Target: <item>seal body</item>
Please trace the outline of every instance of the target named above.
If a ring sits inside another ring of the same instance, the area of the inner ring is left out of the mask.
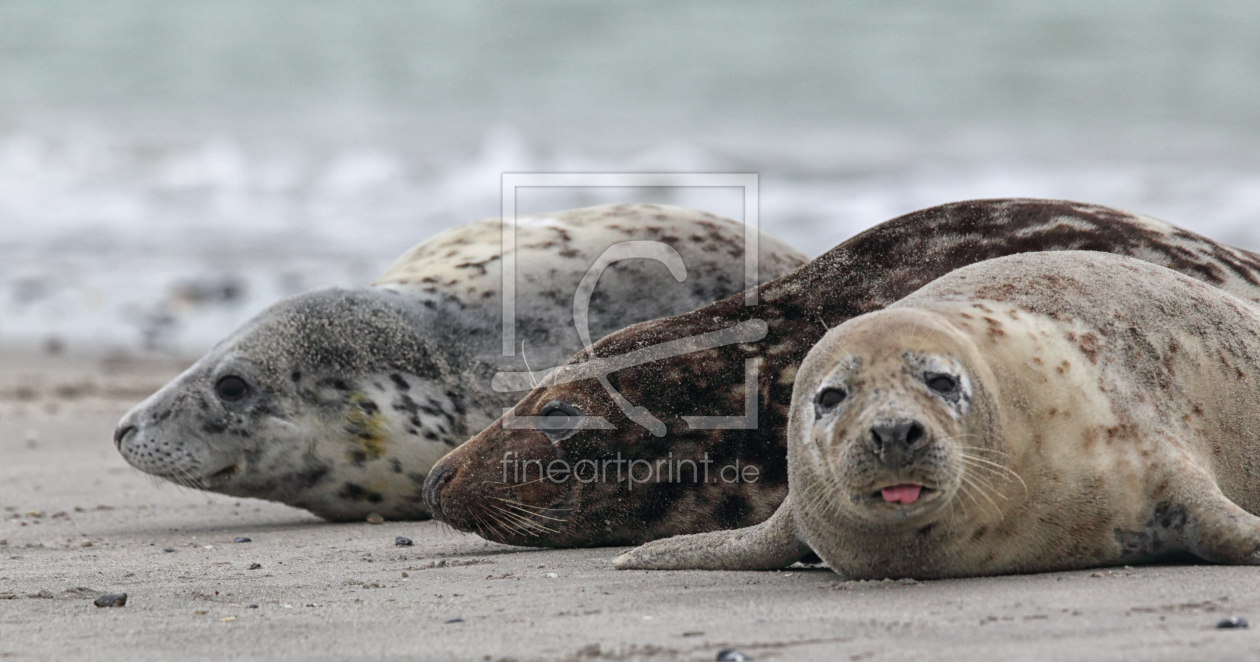
[[[372,287],[318,291],[283,300],[241,327],[175,380],[122,418],[114,441],[132,466],[184,485],[233,495],[281,501],[330,519],[360,519],[373,512],[394,520],[428,517],[419,488],[433,463],[502,414],[521,394],[491,387],[494,373],[553,367],[584,346],[573,312],[576,290],[587,279],[589,299],[582,329],[596,338],[638,322],[688,311],[740,291],[744,285],[745,225],[703,212],[655,205],[614,205],[519,217],[516,224],[514,356],[503,356],[501,221],[494,217],[444,231],[405,253]],[[606,251],[625,242],[655,242],[683,267],[680,274],[651,259],[624,260],[607,265],[595,284],[588,273]],[[761,272],[769,277],[779,276],[806,262],[803,255],[764,233],[758,241]]]
[[[855,578],[932,578],[1046,571],[1138,562],[1186,552],[1212,562],[1260,564],[1260,328],[1260,311],[1245,301],[1170,270],[1125,257],[1081,251],[1005,257],[957,270],[886,309],[850,320],[831,331],[809,352],[797,376],[788,427],[791,496],[771,522],[756,529],[687,536],[652,543],[617,559],[622,568],[772,568],[811,550],[843,576]]]
[[[759,304],[746,307],[744,297],[732,297],[693,312],[630,327],[595,344],[593,353],[582,353],[518,403],[511,415],[517,418],[567,415],[571,429],[524,429],[505,417],[447,456],[431,471],[424,494],[440,518],[457,528],[512,544],[551,546],[625,545],[681,534],[751,526],[770,517],[788,493],[786,432],[792,389],[802,359],[829,327],[887,306],[953,270],[990,258],[1036,251],[1085,250],[1126,255],[1169,268],[1248,301],[1260,299],[1260,257],[1212,241],[1151,218],[1087,204],[1047,200],[1014,199],[961,202],[926,209],[884,223],[841,244],[800,269],[759,287]],[[722,425],[706,427],[700,417],[726,417]],[[510,499],[512,516],[492,508]],[[515,525],[494,524],[496,514]],[[601,428],[586,425],[598,416]]]

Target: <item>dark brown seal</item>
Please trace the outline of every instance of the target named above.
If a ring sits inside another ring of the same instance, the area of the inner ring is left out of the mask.
[[[424,486],[425,499],[436,516],[455,527],[504,543],[544,546],[632,545],[673,535],[749,526],[768,519],[787,494],[786,423],[796,371],[808,350],[831,328],[855,316],[884,308],[935,279],[962,266],[1006,255],[1037,251],[1084,250],[1126,255],[1170,268],[1248,300],[1260,301],[1260,255],[1228,247],[1158,220],[1100,206],[1063,201],[1010,199],[960,202],[926,209],[894,219],[852,238],[808,264],[759,288],[759,305],[748,307],[740,294],[683,315],[642,323],[604,338],[593,346],[594,362],[585,351],[569,361],[569,374],[552,375],[513,408],[512,417],[536,416],[534,430],[502,418],[434,466]],[[683,417],[740,415],[752,404],[755,428],[699,429]],[[745,373],[755,372],[756,393],[745,393]]]

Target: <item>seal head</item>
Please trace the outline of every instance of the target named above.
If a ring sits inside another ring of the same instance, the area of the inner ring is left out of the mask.
[[[1009,457],[995,378],[972,338],[938,313],[912,308],[895,308],[858,317],[832,331],[807,356],[798,375],[789,427],[789,437],[803,442],[789,445],[789,460],[796,499],[810,506],[794,510],[804,541],[831,565],[862,576],[868,559],[878,559],[875,574],[914,576],[937,550],[923,548],[936,527],[958,527],[968,516],[987,517],[1000,501],[1006,506],[1023,498],[1017,478],[1004,462]],[[864,542],[863,555],[848,554],[855,537]],[[829,539],[833,534],[849,537],[844,541]]]
[[[801,425],[808,425],[811,453],[806,459],[829,494],[840,495],[833,506],[845,516],[874,524],[895,523],[922,525],[946,510],[963,483],[962,468],[972,443],[989,443],[975,433],[986,428],[972,424],[973,417],[983,415],[975,400],[984,396],[983,385],[972,380],[970,365],[976,350],[969,340],[935,316],[920,311],[898,310],[878,317],[854,319],[845,338],[830,345],[841,356],[809,357],[799,374],[801,397],[812,397],[812,406],[800,404]],[[814,366],[819,361],[831,367],[823,373]]]
[[[422,308],[406,305],[399,294],[386,290],[332,289],[301,295],[278,303],[243,326],[175,380],[136,407],[120,423],[114,440],[127,462],[147,472],[187,486],[238,496],[267,498],[305,507],[328,519],[357,519],[372,511],[398,518],[426,513],[418,490],[424,476],[400,471],[425,455],[430,464],[451,448],[440,440],[463,433],[467,402],[458,392],[444,387],[450,372],[417,331],[433,324]]]

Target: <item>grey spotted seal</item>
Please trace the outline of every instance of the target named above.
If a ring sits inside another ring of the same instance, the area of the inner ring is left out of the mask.
[[[122,417],[114,438],[120,453],[134,467],[183,485],[240,497],[253,497],[291,504],[332,520],[361,519],[374,512],[390,520],[428,518],[419,488],[433,463],[495,419],[522,394],[493,390],[490,377],[501,369],[550,368],[584,346],[574,322],[573,304],[578,286],[587,281],[589,308],[582,310],[594,338],[641,321],[688,311],[744,289],[745,224],[699,211],[649,204],[630,204],[521,216],[516,221],[515,279],[515,357],[502,355],[501,220],[493,217],[444,231],[408,251],[371,287],[317,291],[282,300],[239,328],[187,371]],[[590,282],[588,271],[611,247],[649,240],[674,249],[672,267],[644,259],[616,261]],[[776,277],[807,261],[800,253],[763,232],[758,241],[761,274]]]
[[[1084,252],[1018,254],[970,266],[944,276],[888,308],[849,320],[828,332],[804,359],[795,382],[787,431],[790,496],[769,521],[748,529],[685,536],[652,542],[615,559],[618,568],[762,569],[782,567],[813,551],[836,572],[850,578],[935,578],[1049,571],[1139,562],[1184,552],[1217,563],[1260,564],[1260,326],[1260,308],[1174,271],[1127,257]]]
[[[786,432],[791,391],[801,360],[827,329],[855,316],[883,308],[952,270],[990,258],[1035,251],[1086,250],[1128,255],[1175,270],[1247,300],[1260,300],[1260,256],[1221,244],[1155,219],[1095,205],[1053,200],[1007,199],[959,202],[925,209],[888,221],[850,239],[790,274],[759,286],[759,304],[747,307],[743,296],[732,297],[687,314],[640,324],[609,336],[569,361],[562,379],[551,377],[517,404],[511,416],[560,419],[552,429],[512,426],[506,416],[436,464],[425,485],[425,496],[438,517],[454,527],[505,543],[544,546],[630,545],[674,535],[751,526],[769,518],[788,492]],[[695,425],[698,416],[737,417],[732,426],[715,429]],[[601,418],[608,427],[587,428],[584,420]],[[554,461],[557,474],[538,478]],[[629,462],[638,462],[635,479],[629,478]]]

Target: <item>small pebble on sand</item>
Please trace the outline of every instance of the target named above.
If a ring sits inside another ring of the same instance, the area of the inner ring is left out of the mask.
[[[752,662],[753,658],[750,656],[740,651],[733,649],[724,649],[717,654],[716,661],[719,662]]]
[[[248,543],[252,542],[252,539],[248,537],[237,537],[233,539],[233,543]]]
[[[405,537],[401,536],[397,536],[394,541],[396,546],[413,546],[414,543],[412,539]]]
[[[1247,620],[1245,618],[1237,617],[1231,617],[1229,618],[1221,619],[1216,625],[1216,629],[1245,629],[1249,627]]]
[[[102,595],[96,598],[93,603],[97,608],[114,607],[122,607],[126,605],[127,597],[126,593],[108,594]]]

